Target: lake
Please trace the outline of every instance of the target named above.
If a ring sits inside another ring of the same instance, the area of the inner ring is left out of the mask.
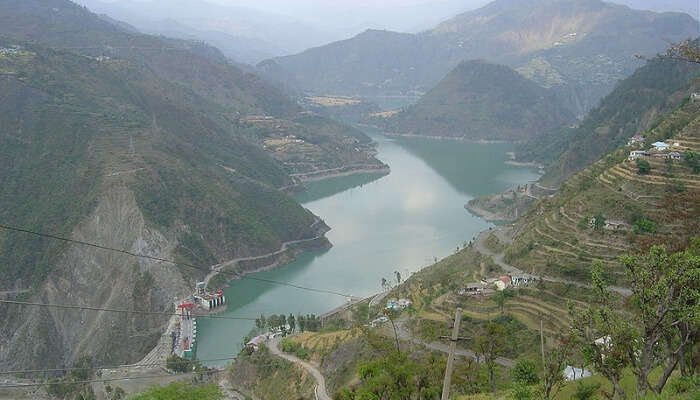
[[[309,190],[297,197],[299,202],[324,220],[333,229],[326,235],[334,246],[329,250],[304,254],[295,262],[274,270],[259,273],[252,276],[365,297],[381,291],[381,278],[393,280],[395,270],[405,277],[452,253],[492,224],[465,211],[464,206],[473,197],[497,192],[538,179],[535,169],[506,165],[507,153],[514,148],[509,144],[484,144],[461,141],[414,138],[387,138],[367,129],[367,133],[378,143],[378,157],[393,169],[390,175],[357,175],[336,178],[308,184]],[[345,303],[347,298],[247,280],[235,282],[225,290],[228,306],[220,315],[252,317],[275,314],[322,314]],[[198,318],[198,358],[204,360],[235,356],[240,350],[244,338],[254,326],[254,322]],[[212,366],[220,366],[228,362],[207,362]]]

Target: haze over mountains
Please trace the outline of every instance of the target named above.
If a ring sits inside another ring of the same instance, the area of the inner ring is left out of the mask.
[[[351,95],[402,94],[427,91],[461,61],[480,58],[510,66],[541,85],[555,90],[569,110],[581,116],[614,87],[616,82],[632,73],[641,64],[634,55],[653,55],[666,48],[668,42],[697,36],[698,22],[686,14],[640,11],[596,0],[530,0],[522,1],[498,0],[482,8],[461,14],[424,33],[414,34],[369,30],[351,39],[308,50],[297,55],[278,58],[260,65],[265,69],[286,72],[281,80],[294,81],[304,90],[314,93],[327,93]]]
[[[481,61],[467,61],[460,64],[414,105],[399,113],[379,122],[390,133],[442,137],[511,141],[532,138],[544,132],[550,131],[574,120],[573,114],[563,107],[554,93],[523,77],[510,68]]]

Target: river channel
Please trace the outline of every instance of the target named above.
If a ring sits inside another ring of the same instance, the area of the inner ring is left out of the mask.
[[[463,206],[471,199],[480,195],[494,193],[537,179],[539,175],[531,168],[512,166],[505,163],[513,146],[509,144],[485,144],[459,141],[416,138],[389,138],[367,131],[378,144],[378,157],[393,169],[389,176],[357,175],[335,178],[309,184],[309,190],[297,197],[298,201],[325,221],[333,229],[326,235],[334,246],[329,250],[304,254],[296,261],[286,266],[253,275],[258,277],[365,297],[381,291],[381,278],[393,279],[396,270],[405,277],[450,254],[491,225],[466,211]],[[347,298],[247,280],[235,282],[225,290],[228,306],[220,315],[252,317],[275,314],[322,314],[345,303]],[[207,360],[234,356],[240,351],[244,337],[254,328],[254,322],[199,318],[198,323],[198,339],[197,358]],[[211,366],[221,366],[228,362],[207,362]]]

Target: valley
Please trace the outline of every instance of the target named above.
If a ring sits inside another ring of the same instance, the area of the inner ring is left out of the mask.
[[[385,400],[695,400],[700,392],[700,236],[700,26],[688,0],[646,3],[635,0],[388,0],[380,5],[347,0],[313,5],[307,0],[292,4],[275,0],[0,0],[0,400],[273,400],[284,399]]]

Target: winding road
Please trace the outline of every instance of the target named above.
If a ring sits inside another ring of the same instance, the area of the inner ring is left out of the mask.
[[[279,349],[279,345],[281,338],[277,337],[269,341],[269,348],[272,353],[277,356],[299,365],[306,369],[316,379],[317,385],[315,389],[316,400],[331,400],[331,397],[328,395],[326,387],[325,378],[317,367],[311,363],[300,359],[292,355],[283,352]]]
[[[396,322],[397,333],[400,340],[401,340],[424,346],[429,349],[448,354],[449,352],[449,346],[447,343],[433,342],[429,343],[414,337],[407,331],[404,325],[406,321],[405,317]],[[455,353],[456,355],[476,359],[476,353],[470,350],[457,348]],[[510,368],[514,366],[514,361],[510,359],[502,357],[499,357],[494,361],[498,364]]]
[[[508,264],[504,261],[504,253],[496,253],[488,249],[485,242],[490,234],[495,234],[503,243],[509,243],[511,240],[507,235],[505,231],[508,227],[498,227],[490,230],[482,231],[477,237],[474,244],[477,251],[492,258],[494,262],[509,273],[522,274],[525,272],[512,265]],[[535,276],[543,281],[566,284],[589,289],[593,287],[589,284],[552,277],[546,276]],[[609,289],[624,296],[629,296],[633,293],[629,288],[610,286]]]
[[[284,242],[279,250],[270,253],[256,256],[236,258],[211,267],[211,272],[204,278],[205,286],[208,287],[209,282],[213,277],[217,275],[225,268],[234,266],[240,262],[257,260],[281,254],[287,250],[289,246],[296,244],[314,241],[324,237],[326,232],[323,232],[312,238]],[[310,227],[317,225],[322,219],[317,219]]]

